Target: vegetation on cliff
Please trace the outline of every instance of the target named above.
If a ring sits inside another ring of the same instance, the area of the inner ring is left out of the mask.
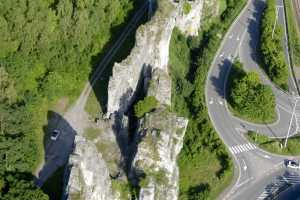
[[[155,97],[153,96],[147,96],[142,100],[138,101],[134,106],[134,110],[135,116],[139,118],[143,117],[146,113],[150,112],[157,107],[159,103]]]
[[[12,0],[0,2],[0,45],[1,49],[0,56],[0,175],[0,182],[4,184],[0,197],[4,196],[9,199],[8,195],[12,192],[16,192],[21,195],[25,190],[29,192],[32,188],[31,177],[23,179],[26,186],[19,185],[21,190],[11,190],[13,183],[8,182],[14,179],[6,177],[8,173],[17,180],[21,177],[17,173],[29,173],[34,171],[43,158],[43,126],[46,122],[48,109],[61,97],[67,97],[71,101],[76,98],[88,78],[93,66],[104,50],[109,41],[113,38],[113,34],[119,29],[133,7],[133,1],[129,0],[120,1],[116,0],[102,0],[72,1],[50,0],[24,1]],[[32,199],[43,199],[43,197],[36,198],[32,195]],[[40,195],[38,189],[36,195]]]
[[[220,44],[223,36],[235,18],[246,4],[246,0],[228,0],[226,8],[223,13],[209,24],[206,23],[202,29],[200,35],[196,38],[185,38],[176,28],[173,33],[170,48],[170,70],[172,78],[172,110],[184,116],[189,118],[189,123],[184,140],[184,145],[179,157],[180,177],[180,200],[191,199],[214,199],[228,185],[231,180],[233,172],[233,168],[231,159],[225,147],[215,131],[210,121],[207,110],[205,100],[205,82],[209,68]]]

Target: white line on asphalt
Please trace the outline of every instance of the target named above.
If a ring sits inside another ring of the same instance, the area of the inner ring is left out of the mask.
[[[241,146],[242,150],[243,148],[243,152],[246,152],[248,149],[244,147],[246,146],[242,145]]]
[[[247,170],[247,166],[245,160],[241,160],[243,161],[243,168],[245,172]]]

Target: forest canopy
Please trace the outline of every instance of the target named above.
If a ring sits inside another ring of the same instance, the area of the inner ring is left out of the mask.
[[[39,0],[32,1],[28,0],[0,0],[0,111],[0,178],[0,183],[4,184],[5,191],[0,189],[0,197],[4,196],[9,199],[11,192],[12,179],[5,179],[7,173],[18,180],[17,173],[30,173],[34,171],[43,157],[43,125],[45,124],[49,107],[62,97],[66,97],[72,100],[77,96],[88,79],[93,66],[98,59],[108,43],[122,26],[133,7],[134,0]],[[23,186],[19,185],[21,194],[23,190],[32,190],[31,179],[22,179]],[[40,196],[39,191],[31,196]]]

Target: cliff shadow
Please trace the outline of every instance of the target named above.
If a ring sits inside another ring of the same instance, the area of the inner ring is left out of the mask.
[[[220,70],[217,75],[213,75],[210,79],[211,82],[214,87],[214,89],[219,95],[225,99],[226,99],[227,94],[225,94],[225,89],[227,93],[228,91],[228,80],[226,80],[226,77],[229,77],[231,72],[232,63],[233,62],[228,59],[225,59],[220,65],[219,63],[219,68]]]
[[[93,67],[91,72],[89,76],[89,81],[91,86],[93,90],[89,96],[86,104],[84,109],[89,113],[90,117],[95,119],[100,118],[103,114],[107,112],[108,90],[109,80],[112,75],[113,67],[115,63],[120,63],[130,55],[131,51],[135,45],[135,38],[136,32],[139,26],[147,22],[147,12],[138,12],[144,5],[146,1],[139,0],[134,3],[134,9],[125,22],[120,27],[115,29],[112,33],[115,37],[111,38],[109,42],[105,46],[103,51],[92,58],[90,62]]]
[[[48,194],[51,200],[60,199],[63,191],[63,184],[65,167],[68,162],[70,154],[73,152],[74,147],[74,143],[76,132],[68,122],[60,114],[53,111],[48,111],[47,117],[49,122],[43,127],[44,133],[44,147],[45,155],[43,168],[39,172],[35,182],[38,187],[41,187],[44,192]],[[55,131],[59,132],[57,136],[52,133]]]
[[[137,150],[137,144],[141,140],[137,139],[139,130],[139,119],[135,115],[134,110],[134,106],[138,101],[142,99],[146,96],[148,84],[151,77],[151,72],[152,68],[148,65],[143,65],[135,91],[131,87],[121,96],[120,101],[120,111],[114,113],[112,118],[113,122],[112,128],[113,130],[124,161],[121,166],[126,173],[127,177],[131,167],[132,162]]]

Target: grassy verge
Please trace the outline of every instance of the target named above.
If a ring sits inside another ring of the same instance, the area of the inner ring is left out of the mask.
[[[208,72],[212,62],[224,36],[229,27],[237,16],[246,5],[246,1],[236,1],[233,7],[227,7],[220,17],[211,24],[205,27],[197,38],[185,38],[178,29],[175,29],[172,36],[170,48],[170,71],[172,79],[172,110],[182,116],[189,118],[189,123],[184,140],[184,144],[178,160],[180,171],[180,195],[179,199],[183,200],[190,199],[214,199],[229,185],[232,180],[233,174],[233,166],[232,161],[225,147],[212,125],[209,118],[206,106],[205,97],[205,85]]]
[[[282,148],[283,144],[284,146],[285,139],[278,139],[270,138],[266,136],[252,132],[248,132],[247,137],[250,141],[258,145],[260,148],[265,150],[271,153],[285,155],[291,155],[295,156],[300,155],[300,149],[299,147],[300,143],[300,136],[294,136],[288,139],[287,147],[286,148]]]
[[[288,37],[289,45],[291,53],[292,60],[295,66],[300,66],[300,42],[299,31],[297,27],[296,19],[296,15],[292,6],[293,6],[291,0],[285,0],[284,2],[286,13],[287,22],[288,28]]]
[[[274,25],[277,19],[276,14],[276,9],[277,9],[275,0],[267,0],[266,2],[267,6],[265,7],[261,21],[260,28],[260,52],[263,65],[262,65],[266,73],[269,77],[276,85],[284,90],[288,90],[288,83],[289,71],[288,66],[285,59],[284,50],[282,41],[283,39],[283,27],[278,24],[274,27]]]

